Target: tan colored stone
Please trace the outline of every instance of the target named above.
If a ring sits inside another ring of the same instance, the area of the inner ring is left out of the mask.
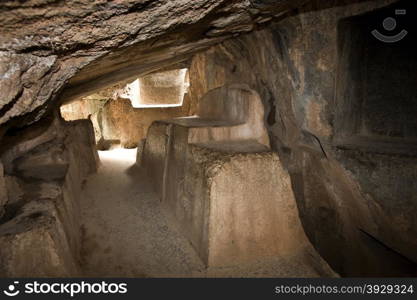
[[[185,78],[186,69],[182,69],[178,70],[174,70],[155,73],[139,78],[138,95],[137,95],[139,99],[131,99],[133,104],[142,105],[181,105],[186,91]]]
[[[70,83],[60,96],[62,100],[70,101],[116,83],[146,75],[163,67],[186,61],[195,53],[223,41],[234,33],[252,29],[258,15],[247,13],[241,18],[242,12],[252,8],[259,9],[266,16],[272,16],[279,12],[283,12],[300,5],[307,0],[282,0],[277,3],[264,0],[253,3],[243,0],[235,1],[215,0],[193,1],[175,0],[104,2],[99,5],[94,2],[83,0],[75,3],[61,2],[52,4],[47,1],[30,0],[24,3],[9,1],[2,3],[2,17],[0,21],[0,73],[5,75],[0,77],[0,88],[5,96],[0,103],[0,108],[5,108],[0,120],[1,125],[15,117],[31,113],[32,120],[38,120],[47,110],[35,110],[45,105],[50,107],[66,83]],[[214,24],[221,27],[220,37],[210,38],[205,34]],[[47,21],[43,18],[38,16],[47,16]]]
[[[255,142],[269,148],[269,140],[268,135],[263,125],[263,108],[259,97],[246,86],[233,85],[214,89],[206,94],[199,102],[196,116],[154,122],[149,129],[143,153],[143,164],[147,169],[154,181],[156,190],[162,198],[167,184],[164,180],[170,180],[170,175],[166,173],[169,165],[178,165],[178,170],[183,170],[185,161],[183,157],[187,150],[187,144],[195,143],[243,141]],[[170,154],[175,152],[179,154]],[[171,175],[175,177],[176,173]]]
[[[21,209],[18,215],[8,222],[0,226],[0,239],[2,246],[0,249],[0,273],[2,277],[51,277],[76,276],[79,272],[76,262],[71,252],[62,221],[53,201],[49,200],[40,200],[30,202]]]
[[[225,141],[229,141],[252,140],[269,147],[269,139],[268,134],[263,122],[264,114],[264,108],[258,94],[244,85],[232,85],[228,87],[222,87],[211,90],[200,100],[197,115],[200,119],[206,119],[215,121],[212,126],[200,126],[190,129],[189,138],[189,143],[202,143],[212,141],[220,142]]]
[[[209,91],[200,101],[197,116],[186,118],[154,122],[149,131],[145,146],[143,165],[151,174],[156,190],[161,198],[161,202],[168,218],[190,242],[206,265],[211,268],[251,264],[257,261],[279,258],[283,259],[296,256],[306,265],[311,265],[312,261],[308,257],[313,252],[315,266],[324,274],[333,274],[326,262],[317,254],[307,238],[300,221],[289,175],[282,165],[277,155],[270,151],[268,138],[263,123],[264,112],[259,97],[247,87],[234,85],[219,88]]]
[[[63,148],[58,144],[47,143],[42,145],[27,153],[23,157],[19,158],[14,161],[14,172],[23,178],[29,178],[45,180],[58,180],[64,178],[67,171],[68,163]]]
[[[132,99],[119,97],[120,91],[120,86],[113,86],[113,93],[118,97],[112,98],[109,88],[104,92],[86,97],[61,106],[61,115],[65,120],[70,121],[82,119],[90,119],[93,124],[98,149],[103,150],[107,150],[113,147],[120,146],[127,148],[135,148],[142,139],[145,138],[149,127],[153,121],[161,119],[167,119],[179,117],[188,116],[192,113],[195,103],[190,103],[190,98],[185,94],[181,105],[176,107],[132,107]],[[159,93],[165,91],[163,85],[174,85],[175,90],[181,87],[182,91],[180,91],[182,99],[185,87],[184,83],[177,79],[179,71],[177,70],[167,72],[174,72],[173,78],[161,78],[154,76],[161,76],[159,72],[155,75],[150,75],[156,82],[150,81],[156,85],[153,91],[160,101],[164,101],[165,95]],[[169,94],[178,100],[179,94],[173,95],[171,90]],[[184,74],[182,74],[182,81],[184,81]],[[163,83],[163,79],[168,81]]]
[[[191,223],[198,222],[196,218],[203,218],[204,230],[194,237],[203,244],[198,247],[200,255],[209,266],[222,266],[243,264],[263,259],[277,257],[289,257],[294,254],[314,250],[305,234],[299,218],[297,207],[291,186],[291,182],[288,174],[283,168],[276,154],[270,152],[238,153],[224,152],[195,146],[191,149],[193,157],[192,162],[196,164],[193,169],[202,168],[201,174],[205,178],[187,178],[189,184],[187,191],[191,193],[190,201],[201,201],[200,205],[206,206],[205,214],[195,216],[191,212]],[[197,181],[202,183],[201,189],[197,189],[192,194],[191,185]],[[196,229],[189,225],[189,231],[192,232]],[[325,262],[321,259],[321,265],[326,266]],[[195,208],[198,203],[192,203]]]
[[[6,173],[12,174],[14,167],[13,163],[15,159],[22,157],[27,153],[39,146],[54,140],[59,140],[63,138],[65,132],[63,129],[61,120],[55,117],[51,117],[38,123],[27,130],[22,131],[18,136],[11,137],[4,146],[3,151],[1,154],[1,158]]]
[[[0,252],[0,275],[7,277],[58,277],[79,276],[80,272],[79,262],[80,260],[81,242],[79,217],[80,213],[79,202],[82,184],[88,175],[97,170],[98,160],[92,124],[87,120],[53,123],[49,125],[56,129],[56,124],[59,124],[60,132],[54,139],[42,139],[36,138],[29,143],[29,147],[24,147],[18,142],[4,153],[4,157],[11,158],[18,156],[10,162],[13,167],[14,176],[6,176],[6,182],[8,196],[6,217],[0,227],[0,241],[2,245]],[[66,168],[57,168],[62,164]]]

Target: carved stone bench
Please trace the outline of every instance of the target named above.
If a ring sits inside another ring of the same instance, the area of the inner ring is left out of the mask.
[[[289,175],[282,166],[276,153],[270,151],[268,135],[264,125],[264,109],[258,94],[248,88],[240,86],[225,86],[209,92],[201,99],[197,116],[155,122],[150,128],[143,151],[142,165],[147,168],[159,195],[165,212],[174,225],[186,236],[206,265],[212,267],[236,265],[267,258],[286,257],[297,255],[308,257],[307,253],[313,254],[322,266],[328,266],[315,251],[309,242],[301,225]]]

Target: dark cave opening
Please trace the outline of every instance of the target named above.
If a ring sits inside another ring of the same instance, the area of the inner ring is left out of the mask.
[[[338,28],[339,36],[339,58],[336,99],[335,131],[335,143],[342,147],[356,147],[386,153],[399,153],[413,155],[417,153],[417,97],[416,80],[414,74],[417,67],[417,44],[413,41],[417,23],[411,13],[416,8],[414,4],[401,1],[394,5],[359,16],[351,17],[340,21]],[[377,38],[371,33],[376,31],[382,32],[386,38],[393,36],[398,36],[398,42],[383,41]],[[383,21],[397,19],[390,30],[383,28]],[[404,37],[400,35],[402,31],[408,32]],[[408,10],[409,14],[400,14]],[[401,12],[397,16],[395,12]]]

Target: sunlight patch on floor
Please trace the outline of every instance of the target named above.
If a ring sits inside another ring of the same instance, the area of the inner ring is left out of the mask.
[[[134,164],[136,160],[137,148],[131,149],[117,148],[119,149],[114,149],[106,151],[98,151],[99,155],[101,161],[116,161]]]

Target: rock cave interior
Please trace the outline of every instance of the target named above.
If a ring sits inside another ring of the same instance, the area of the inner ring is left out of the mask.
[[[417,60],[415,2],[403,0],[217,0],[89,1],[7,0],[0,3],[0,277],[406,277],[417,277]]]

